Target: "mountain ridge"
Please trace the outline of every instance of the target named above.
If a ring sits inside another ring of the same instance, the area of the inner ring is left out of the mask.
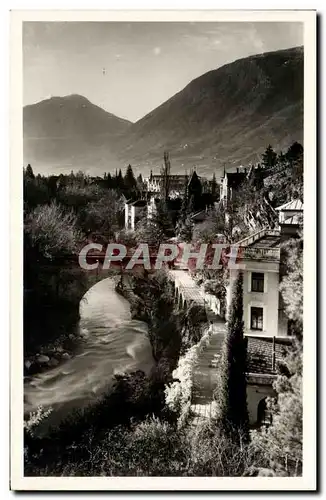
[[[287,148],[293,141],[303,141],[303,47],[297,47],[278,51],[268,52],[239,59],[208,72],[194,79],[179,92],[134,123],[114,115],[93,104],[86,98],[77,94],[62,97],[56,96],[24,108],[24,161],[30,163],[43,161],[60,165],[67,162],[74,169],[91,167],[103,171],[112,170],[131,163],[136,170],[145,173],[161,164],[164,151],[170,151],[173,171],[177,173],[196,166],[203,175],[241,164],[259,160],[261,154],[269,143],[277,150]]]
[[[270,142],[277,150],[287,147],[295,140],[302,141],[303,131],[303,47],[298,47],[246,57],[212,70],[193,80],[182,90],[137,122],[129,129],[127,145],[122,138],[121,157],[127,160],[128,156],[135,162],[141,161],[152,165],[163,157],[163,149],[170,151],[172,161],[182,167],[187,163],[191,166],[203,167],[210,171],[214,168],[221,169],[224,164],[236,164],[256,160]]]

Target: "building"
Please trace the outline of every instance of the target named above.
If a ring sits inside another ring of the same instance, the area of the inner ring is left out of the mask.
[[[174,198],[175,197],[182,196],[184,192],[186,183],[188,182],[188,177],[185,173],[184,175],[180,174],[173,175],[169,175],[169,179],[170,197]],[[147,191],[152,194],[159,194],[161,193],[163,177],[161,174],[157,175],[153,175],[152,170],[148,178],[144,178],[144,182],[146,186]]]
[[[238,264],[243,266],[243,310],[244,332],[247,334],[257,334],[271,337],[286,335],[286,331],[280,330],[278,318],[279,302],[279,291],[280,249],[280,230],[263,229],[249,237],[244,239],[237,243],[240,247],[238,255]],[[227,310],[231,304],[233,285],[238,273],[237,269],[230,269],[230,285],[227,291]]]
[[[251,427],[258,427],[262,425],[269,425],[271,422],[271,415],[266,406],[266,397],[276,397],[273,385],[277,375],[277,364],[285,357],[288,347],[292,342],[290,338],[284,338],[247,336],[247,371],[246,375],[247,383],[247,400],[249,420]]]
[[[296,235],[298,226],[303,226],[303,213],[304,207],[303,202],[299,199],[295,199],[280,206],[275,209],[279,215],[279,223],[282,228],[282,233],[288,236],[292,235],[294,236]]]
[[[224,174],[220,181],[220,201],[229,201],[233,199],[236,191],[242,184],[247,178],[248,174],[246,168],[240,170],[240,167],[238,167],[236,172],[228,173],[224,170]]]
[[[196,193],[197,194],[199,190],[201,195],[202,191],[202,184],[207,185],[208,183],[207,179],[199,176],[198,175],[195,170],[189,175],[185,174],[179,174],[169,175],[169,197],[172,198],[183,197],[187,189],[190,194]],[[163,178],[162,174],[154,175],[151,170],[150,177],[144,178],[144,182],[148,193],[155,195],[155,194],[159,195],[161,193]]]
[[[294,200],[278,208],[279,216],[279,229],[263,229],[237,243],[239,249],[237,263],[243,266],[243,305],[244,309],[243,316],[245,334],[253,334],[271,337],[285,337],[289,335],[289,323],[284,311],[284,307],[279,290],[279,285],[283,272],[281,264],[281,242],[297,235],[302,226],[303,214],[303,204],[298,200]],[[232,297],[233,284],[238,273],[237,269],[230,269],[230,284],[227,291],[227,301],[228,309],[231,303]]]
[[[135,201],[127,201],[125,204],[125,230],[135,230],[135,225],[136,227],[137,222],[147,215],[147,200],[139,200]]]

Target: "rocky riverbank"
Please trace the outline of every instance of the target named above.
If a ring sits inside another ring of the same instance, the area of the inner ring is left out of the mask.
[[[130,303],[130,307],[131,319],[136,320],[143,321],[148,323],[148,319],[143,306],[141,298],[134,293],[132,289],[128,286],[119,281],[115,286],[115,291],[120,295],[124,297]]]
[[[83,337],[82,333],[77,332],[78,328],[76,325],[76,332],[61,336],[53,343],[39,349],[39,352],[25,356],[24,361],[24,375],[26,376],[33,375],[58,366],[63,362],[67,361],[73,357],[74,353],[78,347],[78,343]]]

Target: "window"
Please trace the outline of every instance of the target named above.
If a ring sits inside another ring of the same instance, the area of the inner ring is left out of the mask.
[[[253,272],[252,274],[251,285],[251,291],[254,292],[264,292],[264,273],[257,273]]]
[[[259,307],[251,307],[251,329],[254,330],[263,330],[263,308]]]

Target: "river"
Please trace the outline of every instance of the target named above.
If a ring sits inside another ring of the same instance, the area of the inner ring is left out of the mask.
[[[150,343],[147,336],[147,323],[131,319],[129,302],[114,291],[114,282],[111,278],[107,278],[93,286],[85,295],[80,304],[80,318],[79,326],[81,338],[79,348],[74,356],[57,367],[32,377],[25,382],[24,386],[25,412],[35,411],[40,404],[45,408],[53,408],[50,421],[58,421],[72,409],[86,406],[97,398],[112,385],[113,375],[120,373],[141,370],[148,374],[154,363]]]

